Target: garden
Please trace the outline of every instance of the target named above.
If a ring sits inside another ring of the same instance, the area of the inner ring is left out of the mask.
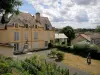
[[[36,55],[33,56],[28,59],[27,58],[24,60],[15,60],[10,57],[7,57],[0,55],[0,75],[69,75],[69,70],[67,69],[63,69],[57,66],[56,64],[52,63],[46,62],[46,60]]]

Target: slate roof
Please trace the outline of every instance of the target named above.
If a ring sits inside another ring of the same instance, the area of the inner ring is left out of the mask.
[[[27,24],[31,26],[36,25],[36,24],[42,27],[46,27],[45,26],[46,23],[51,31],[53,28],[48,18],[46,17],[40,17],[40,24],[38,23],[36,23],[36,21],[35,17],[28,13],[20,12],[18,15],[14,14],[8,19],[10,19],[8,23],[7,24],[9,27],[11,25],[12,26],[17,23],[18,24],[22,25],[23,27],[26,23]],[[0,25],[2,25],[1,23]],[[1,17],[0,16],[0,18],[1,18]]]
[[[45,24],[47,24],[48,25],[50,30],[53,29],[51,24],[48,18],[49,17],[40,17],[40,22],[45,28]]]
[[[21,13],[23,12],[19,13],[18,15],[14,14],[15,15],[11,16],[11,18],[7,25],[14,25],[12,24],[17,23],[21,25],[26,25],[24,24],[32,25],[36,23],[33,16],[31,14],[27,13]]]

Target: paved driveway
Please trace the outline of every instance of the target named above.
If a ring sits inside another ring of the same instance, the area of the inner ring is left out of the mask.
[[[68,68],[70,72],[69,71],[70,75],[72,75],[77,72],[77,75],[92,75],[87,72],[80,70],[80,69],[69,66],[66,65],[61,62],[55,62],[55,60],[53,59],[48,58],[47,55],[50,51],[51,50],[46,50],[44,51],[34,52],[30,52],[26,54],[20,55],[13,55],[13,57],[18,59],[22,60],[26,58],[28,58],[36,54],[42,56],[40,57],[45,57],[45,58],[47,62],[51,62],[55,63],[62,68]]]

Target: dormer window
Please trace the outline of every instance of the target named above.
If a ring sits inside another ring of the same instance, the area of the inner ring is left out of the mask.
[[[37,23],[40,21],[36,20],[36,24]]]
[[[49,30],[49,27],[46,23],[45,26],[45,30]]]
[[[17,23],[14,24],[16,29],[17,27],[18,29],[18,24]]]
[[[25,28],[28,28],[28,24],[25,24]]]
[[[34,25],[31,27],[34,28]]]
[[[38,28],[37,24],[36,26],[35,24],[35,28]]]

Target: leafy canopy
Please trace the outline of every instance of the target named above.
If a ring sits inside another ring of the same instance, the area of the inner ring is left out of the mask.
[[[5,10],[6,13],[12,13],[16,12],[17,14],[18,10],[18,6],[21,6],[22,4],[23,3],[19,0],[0,0],[0,10]]]

